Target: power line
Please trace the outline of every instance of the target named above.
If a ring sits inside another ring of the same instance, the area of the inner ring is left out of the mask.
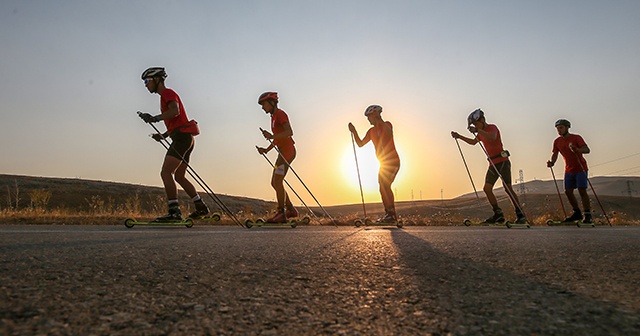
[[[635,156],[640,155],[640,152],[637,153],[633,154],[619,158],[615,159],[605,162],[593,165],[594,164],[590,165],[591,168],[607,164],[625,159]]]

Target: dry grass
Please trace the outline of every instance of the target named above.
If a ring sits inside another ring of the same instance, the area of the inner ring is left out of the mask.
[[[61,224],[120,224],[125,218],[152,219],[166,212],[166,198],[162,188],[98,181],[5,175],[0,175],[0,223]],[[480,221],[492,215],[485,198],[462,197],[449,200],[437,200],[397,202],[396,209],[405,225],[430,226],[462,225],[465,219]],[[559,206],[557,195],[541,194],[529,194],[521,198],[529,220],[535,225],[545,225],[548,219],[559,220],[566,217]],[[600,196],[613,225],[640,225],[640,209],[637,205],[637,198],[618,196]],[[275,208],[274,203],[251,198],[217,195],[238,219],[265,217]],[[363,219],[362,204],[325,207],[338,225],[352,225],[356,219]],[[383,206],[379,203],[366,204],[368,218],[374,221],[383,216]],[[311,207],[318,218],[311,216],[311,225],[331,225],[335,224],[318,208]],[[183,214],[193,212],[193,204],[185,194],[180,193],[180,201]],[[514,218],[514,212],[505,195],[498,199],[508,219]],[[596,202],[593,206],[597,222],[607,223]],[[212,211],[222,212],[205,193],[203,198]],[[200,224],[234,224],[226,215],[220,222],[204,222]],[[301,216],[308,215],[306,211],[301,211]]]

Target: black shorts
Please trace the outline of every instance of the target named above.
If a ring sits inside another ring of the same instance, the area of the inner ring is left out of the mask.
[[[175,132],[175,133],[171,135],[172,142],[166,154],[167,156],[171,156],[189,163],[190,155],[193,149],[194,145],[194,139],[192,134],[179,132]]]
[[[503,179],[503,184],[505,183],[511,186],[511,165],[509,160],[498,163],[496,163],[495,166],[498,170]],[[494,185],[499,178],[498,174],[494,168],[494,165],[490,164],[485,177],[485,183],[488,184]]]

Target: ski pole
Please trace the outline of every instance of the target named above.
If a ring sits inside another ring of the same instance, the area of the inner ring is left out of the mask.
[[[459,143],[458,138],[455,138],[457,146],[461,155],[463,162],[469,177],[474,190],[476,196],[478,200],[480,199],[474,183],[467,164]]]
[[[281,158],[282,158],[289,168],[305,188],[315,201],[316,203],[321,209],[324,213],[332,222],[336,227],[338,225],[337,224],[334,219],[333,219],[319,202],[317,199],[306,185],[301,178],[293,168],[286,158],[283,156],[278,147],[274,145],[274,147],[278,153]],[[273,145],[273,141],[270,139],[264,138],[267,140]],[[261,128],[259,128],[261,132],[265,131]]]
[[[354,155],[356,166],[357,173],[361,197],[364,216],[365,220],[367,219],[367,215],[366,211],[365,202],[363,194],[363,190],[361,180],[357,155],[354,137],[353,133],[351,133],[351,137]]]
[[[551,171],[554,182],[554,184],[556,188],[560,203],[561,203],[562,208],[565,218],[567,217],[567,213],[563,203],[561,195],[558,187],[556,178],[554,172],[553,167],[549,167]]]
[[[477,134],[474,134],[476,139],[478,143],[482,149],[491,165],[494,169],[498,175],[503,184],[505,191],[509,196],[512,200],[516,201],[516,197],[509,188],[507,188],[504,178],[491,159],[487,151],[480,140],[478,139],[477,138]],[[516,206],[521,213],[524,213],[523,210],[520,205],[519,202],[514,202]]]
[[[289,188],[296,196],[304,206],[308,212],[318,219],[314,212],[310,210],[310,209],[304,201],[289,183],[285,178],[284,181]],[[261,154],[275,170],[275,166],[264,153],[262,154]],[[258,146],[255,147],[258,148]]]
[[[590,187],[605,217],[609,226],[612,226],[612,223],[611,223],[607,214],[605,211],[603,206],[599,199],[599,198],[588,177],[587,176],[587,180]],[[575,151],[573,152],[583,172],[587,173],[583,165],[580,160],[580,158],[576,152]]]
[[[230,210],[211,189],[201,177],[197,173],[184,158],[183,156],[176,152],[180,158],[183,164],[187,165],[187,171],[189,174],[196,182],[209,196],[220,209],[230,217],[231,217],[234,222],[240,226],[245,227],[243,223],[237,219],[237,218]],[[162,137],[162,141],[159,141],[164,148],[168,151],[170,147],[168,141],[163,137],[161,132],[152,123],[148,123],[156,132],[156,133]],[[142,112],[138,111],[138,115],[142,115]]]

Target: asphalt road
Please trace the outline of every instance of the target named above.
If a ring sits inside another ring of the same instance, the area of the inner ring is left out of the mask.
[[[0,226],[0,334],[5,335],[186,335],[278,335],[324,334],[341,335],[497,335],[640,335],[640,227],[536,227],[529,229],[510,229],[499,227],[437,227],[375,228],[333,227],[265,228],[242,229],[238,227],[196,226],[192,228],[178,227],[70,226]]]

